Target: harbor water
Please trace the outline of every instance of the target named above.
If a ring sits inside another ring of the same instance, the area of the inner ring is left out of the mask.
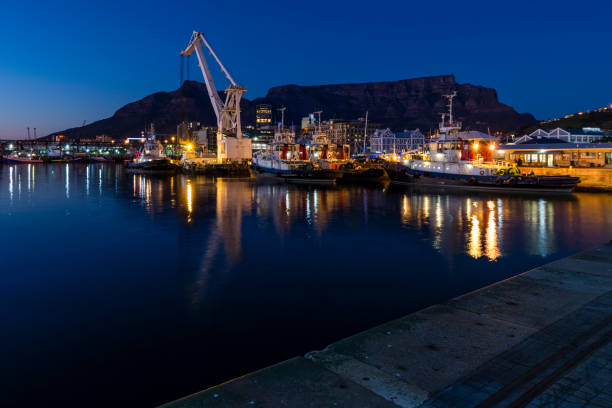
[[[545,197],[402,188],[381,185],[316,187],[258,183],[245,179],[216,179],[183,175],[161,177],[127,174],[121,165],[108,164],[0,165],[0,253],[2,257],[1,279],[0,406],[155,406],[311,350],[320,349],[335,340],[517,274],[612,239],[612,194],[579,193]]]

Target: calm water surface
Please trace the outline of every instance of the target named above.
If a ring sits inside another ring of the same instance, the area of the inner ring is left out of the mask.
[[[129,175],[116,165],[0,165],[0,244],[2,259],[0,282],[1,363],[0,396],[2,406],[112,406],[149,407],[166,402],[273,363],[323,347],[337,339],[584,249],[607,242],[612,238],[611,194],[578,194],[568,197],[518,197],[489,194],[463,194],[376,187],[322,188],[255,184],[247,181],[178,176],[165,178]]]

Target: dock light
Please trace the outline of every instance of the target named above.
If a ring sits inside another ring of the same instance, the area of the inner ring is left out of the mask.
[[[479,149],[479,145],[478,143],[474,143],[473,148],[474,150],[478,150]]]
[[[125,139],[124,143],[126,146],[129,142],[128,139]]]

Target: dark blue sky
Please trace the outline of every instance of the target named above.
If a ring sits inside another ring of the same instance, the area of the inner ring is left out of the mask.
[[[453,73],[458,81],[497,88],[501,101],[541,119],[612,104],[612,2],[494,1],[451,2],[439,1],[325,1],[189,1],[132,3],[128,1],[90,2],[5,2],[0,11],[0,138],[25,137],[25,126],[37,127],[39,135],[107,117],[123,105],[157,91],[170,91],[177,87],[179,80],[179,52],[186,44],[193,29],[202,30],[236,81],[248,87],[247,98],[263,96],[269,87],[291,83],[304,85],[392,80]],[[202,80],[192,57],[191,79]]]

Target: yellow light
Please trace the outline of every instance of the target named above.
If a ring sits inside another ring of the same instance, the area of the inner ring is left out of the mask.
[[[473,148],[474,150],[478,150],[479,149],[479,145],[478,143],[474,143]]]
[[[128,145],[127,144],[129,143],[128,139],[125,139],[124,144]]]
[[[493,144],[492,143],[489,147],[490,150],[495,150],[495,145]]]
[[[176,141],[175,140],[175,137],[173,137],[175,136],[171,137],[172,142]]]
[[[191,214],[193,210],[193,204],[192,191],[192,187],[189,180],[188,179],[187,190],[187,212]]]
[[[193,146],[190,144],[189,144],[185,146],[186,150],[188,151],[192,150]]]

